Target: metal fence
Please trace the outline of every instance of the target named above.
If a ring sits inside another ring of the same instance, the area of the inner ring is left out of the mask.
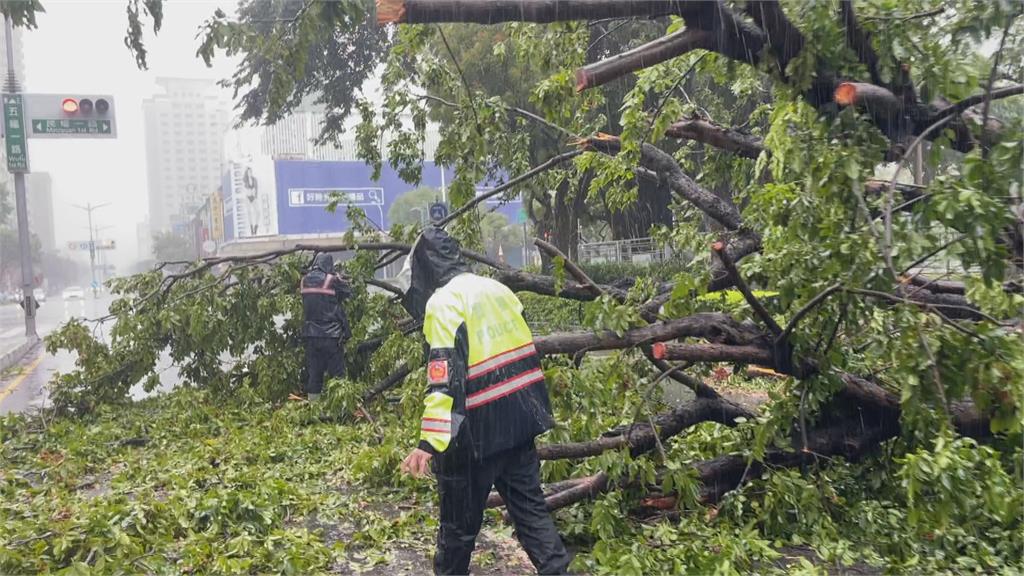
[[[584,263],[627,262],[639,263],[659,262],[672,257],[672,251],[666,247],[658,246],[653,238],[642,238],[603,242],[583,243],[579,244],[579,260]]]

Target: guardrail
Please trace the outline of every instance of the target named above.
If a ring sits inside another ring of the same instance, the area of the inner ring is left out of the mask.
[[[672,251],[666,247],[659,246],[652,237],[603,242],[583,243],[579,245],[579,258],[582,263],[618,262],[632,262],[636,263],[657,262],[673,257]]]

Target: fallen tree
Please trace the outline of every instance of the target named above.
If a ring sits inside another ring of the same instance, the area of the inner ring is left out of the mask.
[[[586,330],[537,335],[559,426],[538,449],[552,482],[545,493],[552,510],[595,499],[560,515],[586,544],[583,563],[597,571],[672,573],[684,565],[711,572],[735,557],[729,569],[757,569],[750,551],[713,552],[714,562],[679,544],[712,535],[718,547],[759,538],[805,542],[871,521],[870,534],[895,534],[878,552],[879,564],[930,571],[957,569],[948,558],[967,558],[990,570],[1006,559],[1021,522],[1000,512],[1023,500],[1012,486],[1024,404],[1020,327],[1020,175],[1019,122],[1010,106],[1021,87],[1001,79],[1015,70],[1000,59],[1020,32],[1016,11],[1002,7],[885,7],[871,3],[539,1],[381,1],[377,19],[419,25],[394,34],[395,50],[385,65],[381,102],[362,102],[359,149],[373,165],[387,158],[412,180],[425,146],[425,120],[444,109],[435,161],[455,171],[446,193],[454,209],[443,224],[464,241],[466,258],[511,289],[556,299],[548,313],[571,301]],[[328,389],[328,405],[365,409],[366,421],[347,419],[337,432],[364,444],[353,468],[372,471],[361,479],[387,490],[402,483],[389,471],[399,451],[413,444],[421,385],[408,377],[420,367],[418,331],[394,300],[400,290],[374,274],[406,253],[413,234],[395,228],[395,239],[357,222],[353,240],[310,244],[271,253],[190,263],[115,282],[112,338],[104,342],[78,323],[52,337],[49,346],[78,352],[76,371],[56,377],[54,402],[73,415],[127,400],[132,385],[155,383],[157,360],[166,349],[189,384],[275,406],[296,386],[301,359],[295,283],[312,252],[347,251],[353,256],[341,268],[356,289],[347,309],[354,320],[349,356],[364,365]],[[589,278],[564,238],[600,234],[600,223],[581,221],[574,210],[599,207],[609,213],[639,203],[641,185],[665,194],[657,227],[645,231],[686,265],[671,277],[619,278],[607,285]],[[518,195],[534,220],[571,233],[535,242],[554,272],[515,270],[482,252],[481,206]],[[516,100],[466,71],[482,67],[479,52],[502,56],[509,77],[537,79],[536,89]],[[771,369],[770,397],[755,408],[729,401],[745,365]],[[487,25],[505,22],[561,23],[547,27],[507,26],[495,41],[456,39],[454,27],[423,24],[469,22]],[[943,47],[934,37],[963,39],[968,29],[1001,44],[986,67],[960,43]],[[628,515],[646,503],[674,514],[673,542]],[[605,39],[651,20],[669,30],[660,39],[615,43],[626,52],[610,52]],[[268,46],[336,31],[294,27],[307,19],[277,25]],[[684,507],[727,503],[731,521],[705,522]],[[656,393],[670,379],[694,391],[695,399],[672,405]],[[817,543],[821,551],[874,549],[873,542]],[[921,164],[916,182],[899,182],[910,164]],[[957,80],[951,70],[979,69],[984,73]],[[487,177],[498,179],[487,193],[476,190]],[[335,4],[313,4],[307,10],[335,9]]]

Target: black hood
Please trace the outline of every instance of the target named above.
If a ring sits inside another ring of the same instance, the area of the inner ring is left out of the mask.
[[[410,286],[403,298],[403,306],[415,319],[423,319],[425,312],[426,302],[435,291],[446,284],[457,275],[470,271],[462,257],[459,243],[441,228],[428,227],[417,240],[409,257],[411,275]]]
[[[318,270],[326,274],[331,274],[334,270],[334,259],[330,254],[322,253],[316,255],[312,267],[313,270]]]

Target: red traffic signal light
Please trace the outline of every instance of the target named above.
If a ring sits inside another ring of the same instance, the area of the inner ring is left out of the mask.
[[[66,97],[61,100],[61,109],[66,114],[75,114],[90,115],[94,113],[104,115],[108,113],[110,109],[110,103],[105,98],[98,98],[94,101],[88,98],[82,98]]]

